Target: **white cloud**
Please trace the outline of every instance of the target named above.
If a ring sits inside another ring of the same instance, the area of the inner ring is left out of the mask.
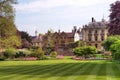
[[[77,6],[82,7],[86,7],[98,4],[110,2],[113,2],[115,0],[103,0],[105,1],[101,0],[34,0],[28,3],[23,3],[25,4],[22,3],[17,5],[16,7],[17,11],[22,12],[38,12],[42,10],[43,9],[49,9],[58,7],[67,6],[73,6],[73,7]]]
[[[101,19],[104,13],[105,18],[108,18],[109,12],[110,4],[116,1],[117,0],[31,0],[28,2],[25,0],[27,2],[21,3],[19,3],[19,4],[15,6],[17,11],[16,18],[16,23],[18,27],[19,30],[27,31],[30,35],[34,35],[34,31],[37,30],[39,31],[37,32],[43,33],[47,32],[47,30],[51,28],[55,30],[56,31],[60,28],[62,30],[67,31],[71,31],[72,27],[73,26],[75,25],[80,27],[85,24],[86,24],[90,21],[91,17],[95,17],[96,21],[101,20]]]

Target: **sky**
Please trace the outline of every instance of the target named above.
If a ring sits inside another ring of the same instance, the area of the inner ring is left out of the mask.
[[[54,31],[58,31],[60,29],[62,31],[67,32],[71,32],[73,28],[73,26],[77,26],[77,28],[82,27],[82,26],[91,22],[91,18],[94,17],[96,21],[101,21],[102,18],[106,19],[107,21],[109,20],[110,8],[110,4],[115,2],[117,0],[18,0],[18,4],[14,6],[16,10],[15,23],[18,29],[18,30],[22,31],[26,31],[27,32],[34,37],[36,29],[38,33],[46,33],[49,29],[53,29]]]

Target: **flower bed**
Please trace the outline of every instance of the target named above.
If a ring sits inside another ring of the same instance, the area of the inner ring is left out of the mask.
[[[77,60],[85,60],[85,58],[83,57],[79,57],[73,56],[72,59]]]
[[[63,59],[65,57],[63,55],[59,55],[58,54],[57,59]]]
[[[39,59],[36,57],[26,57],[22,60],[25,60],[30,61],[28,60],[33,61]]]

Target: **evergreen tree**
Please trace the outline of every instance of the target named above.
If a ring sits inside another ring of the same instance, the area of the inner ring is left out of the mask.
[[[110,35],[120,35],[120,1],[117,1],[109,6],[111,6],[110,12],[111,12],[109,17],[110,17],[109,30]]]

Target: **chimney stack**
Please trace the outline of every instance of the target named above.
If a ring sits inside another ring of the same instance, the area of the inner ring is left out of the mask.
[[[92,22],[95,22],[95,20],[93,16],[92,18]]]

